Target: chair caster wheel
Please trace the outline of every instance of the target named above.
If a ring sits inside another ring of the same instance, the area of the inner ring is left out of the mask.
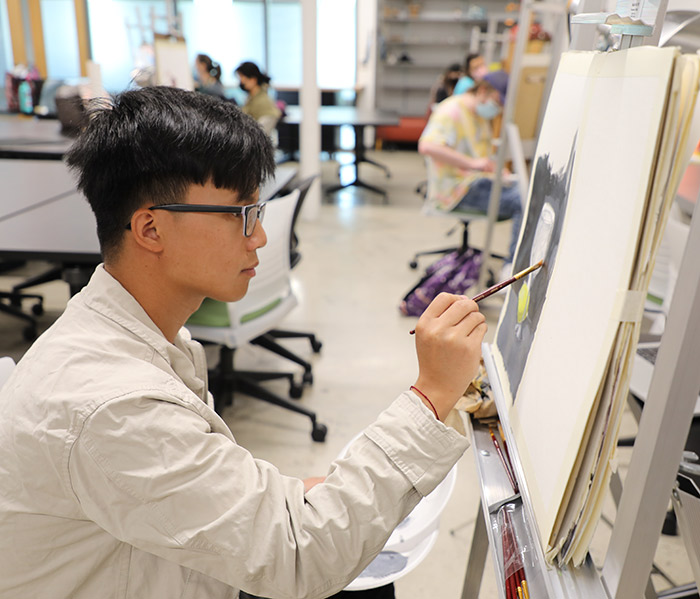
[[[318,442],[324,442],[326,437],[327,432],[327,428],[325,425],[321,424],[314,423],[314,426],[312,432],[312,437],[313,441]]]
[[[413,270],[416,270],[418,266],[418,264],[416,260],[414,260],[409,263],[409,267]]]
[[[303,376],[303,384],[313,385],[313,373],[311,372],[305,372]]]
[[[43,315],[44,311],[43,305],[40,303],[33,305],[31,309],[33,314],[37,316],[39,316]]]
[[[31,325],[23,328],[23,337],[25,341],[34,341],[37,336],[37,331],[35,326]]]
[[[298,385],[294,383],[290,384],[290,389],[289,393],[291,398],[294,399],[298,399],[302,397],[303,389],[303,385]]]
[[[311,341],[311,346],[313,353],[319,353],[323,345],[323,343],[314,339],[314,340]]]

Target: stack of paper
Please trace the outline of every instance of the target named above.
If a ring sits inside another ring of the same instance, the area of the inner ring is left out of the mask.
[[[697,56],[681,56],[677,49],[646,47],[611,53],[564,53],[550,96],[537,147],[524,225],[513,265],[516,272],[543,258],[546,266],[510,287],[497,329],[493,354],[510,409],[509,416],[542,544],[550,560],[578,564],[585,558],[609,478],[647,289],[668,212],[684,167],[698,139],[687,140],[698,89],[700,62]]]

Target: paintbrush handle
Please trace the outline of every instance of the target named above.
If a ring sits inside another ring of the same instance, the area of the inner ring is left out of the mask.
[[[496,438],[492,431],[490,429],[490,434],[493,443],[496,449],[498,455],[502,463],[504,469],[515,493],[519,492],[518,486],[513,474],[510,469],[504,455]]]
[[[506,280],[499,283],[491,287],[471,298],[475,303],[490,296],[513,283],[519,279],[536,270],[544,264],[544,260],[540,260],[539,262],[527,268]],[[408,332],[412,335],[415,334],[415,329]]]
[[[537,263],[516,274],[508,279],[497,284],[472,297],[473,301],[477,302],[490,296],[513,283],[542,266],[544,262],[543,259]]]

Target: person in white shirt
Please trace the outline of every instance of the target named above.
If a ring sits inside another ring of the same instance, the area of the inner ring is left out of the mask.
[[[257,190],[274,169],[273,148],[264,132],[235,106],[205,95],[154,86],[93,103],[87,124],[66,158],[94,212],[104,260],[86,287],[69,301],[65,311],[20,360],[0,396],[0,598],[61,599],[199,597],[237,597],[239,588],[258,596],[286,598],[327,596],[345,587],[380,551],[395,526],[442,480],[469,445],[464,436],[442,422],[477,371],[486,323],[470,299],[442,294],[415,325],[419,371],[412,391],[403,391],[320,480],[303,481],[281,475],[271,464],[255,459],[239,445],[213,407],[203,349],[182,326],[206,296],[232,302],[244,295],[258,263],[255,251],[266,242]],[[184,203],[185,213],[171,209]],[[217,212],[201,212],[205,204]]]

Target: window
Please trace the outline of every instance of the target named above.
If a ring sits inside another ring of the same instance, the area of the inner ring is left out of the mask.
[[[41,13],[47,70],[47,77],[53,79],[66,79],[80,77],[80,62],[75,14],[75,8],[73,0],[41,0]]]
[[[167,31],[165,0],[88,0],[88,23],[93,61],[100,64],[104,88],[110,92],[118,92],[130,87],[134,69],[153,65],[152,46],[153,40],[152,29],[154,24],[157,31]]]
[[[3,78],[5,72],[10,71],[14,65],[9,25],[9,20],[7,12],[7,4],[6,0],[0,0],[0,68],[2,68]],[[4,84],[4,77],[3,79],[3,86]]]
[[[297,0],[178,0],[178,13],[182,15],[183,31],[192,61],[198,52],[208,54],[222,66],[222,79],[225,85],[238,85],[232,71],[244,60],[253,61],[272,78],[274,87],[300,87],[302,77],[302,4]],[[318,58],[318,83],[321,88],[354,88],[356,61],[356,0],[318,0],[317,8]],[[342,28],[336,27],[339,22],[348,25]]]
[[[271,76],[274,86],[299,88],[302,75],[301,3],[297,0],[176,0],[175,4],[192,65],[197,54],[206,53],[222,66],[222,81],[229,89],[238,85],[233,71],[242,61],[252,60]],[[153,31],[166,32],[168,3],[164,0],[87,0],[89,33],[93,61],[100,63],[104,87],[111,92],[118,92],[131,86],[135,68],[153,66]],[[356,67],[356,0],[317,0],[318,40],[318,83],[321,88],[354,88]],[[42,5],[48,60],[58,76],[72,76],[70,64],[79,72],[79,65],[72,0],[43,0]],[[344,23],[344,27],[338,28],[336,23]]]

